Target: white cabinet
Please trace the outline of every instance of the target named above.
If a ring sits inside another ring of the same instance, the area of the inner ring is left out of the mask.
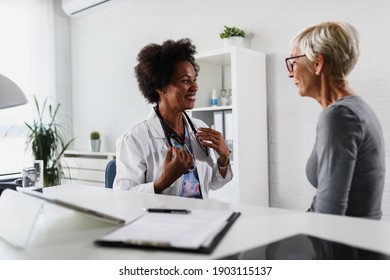
[[[104,187],[105,177],[105,170],[107,163],[111,160],[115,158],[115,153],[107,152],[98,152],[76,151],[66,151],[63,156],[62,163],[67,168],[69,172],[65,172],[67,176],[70,172],[70,181],[69,178],[63,183],[78,183]]]
[[[200,67],[198,82],[199,88],[195,108],[189,112],[192,116],[203,120],[210,126],[221,128],[220,118],[225,119],[222,128],[225,133],[225,138],[232,147],[232,164],[234,175],[234,179],[222,189],[209,193],[212,198],[228,202],[269,206],[268,165],[267,122],[266,77],[266,55],[252,50],[239,47],[231,47],[201,52],[196,55],[196,60]],[[222,89],[231,89],[232,97],[232,106],[224,106],[210,107],[211,92],[214,88],[218,92]]]

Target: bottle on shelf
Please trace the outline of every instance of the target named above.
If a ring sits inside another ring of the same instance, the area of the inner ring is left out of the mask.
[[[211,106],[218,106],[218,95],[216,89],[214,89],[212,90],[211,99],[211,103],[210,101]]]

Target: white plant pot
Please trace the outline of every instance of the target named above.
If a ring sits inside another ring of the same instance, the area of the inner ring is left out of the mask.
[[[235,37],[226,38],[222,39],[224,47],[226,47],[237,46],[242,47],[244,43],[244,38],[239,36],[235,36]]]
[[[91,147],[91,151],[94,152],[100,152],[101,140],[102,139],[99,139],[95,140],[90,140]]]

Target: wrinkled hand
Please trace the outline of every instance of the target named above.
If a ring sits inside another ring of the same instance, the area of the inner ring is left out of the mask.
[[[229,160],[230,156],[230,151],[225,141],[225,140],[220,132],[213,129],[204,127],[205,128],[198,128],[198,132],[196,135],[201,142],[203,146],[214,149],[220,157],[219,157],[218,161],[221,166],[223,166],[227,164]]]
[[[155,182],[154,187],[156,193],[160,193],[164,190],[169,187],[180,177],[192,166],[194,160],[193,156],[189,154],[186,150],[175,147],[171,147],[168,151],[167,155],[165,159],[163,170],[161,176]]]

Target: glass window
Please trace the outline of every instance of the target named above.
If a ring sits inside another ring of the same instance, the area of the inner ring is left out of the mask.
[[[43,100],[47,96],[53,95],[54,81],[53,67],[54,61],[50,56],[53,52],[52,20],[53,10],[51,0],[22,0],[14,1],[0,0],[0,73],[12,80],[22,89],[29,101],[28,104],[17,107],[0,110],[0,175],[19,172],[31,157],[31,153],[25,151],[27,132],[25,122],[31,122],[35,115],[33,99],[34,95]]]

